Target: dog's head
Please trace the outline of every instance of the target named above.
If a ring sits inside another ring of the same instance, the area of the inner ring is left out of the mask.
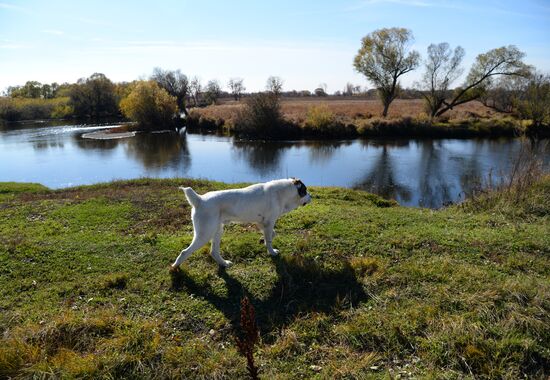
[[[298,205],[300,206],[304,206],[309,203],[311,202],[311,197],[307,190],[307,188],[303,182],[299,179],[297,178],[291,178],[293,185],[296,187],[298,200]]]

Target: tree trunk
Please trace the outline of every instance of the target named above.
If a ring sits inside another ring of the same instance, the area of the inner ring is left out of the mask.
[[[387,115],[390,103],[389,101],[385,101],[384,104],[383,112],[382,113],[382,117],[384,117],[384,119]]]
[[[177,106],[180,111],[184,113],[185,116],[188,116],[188,113],[186,108],[185,99],[183,96],[177,96],[176,100],[177,102]]]

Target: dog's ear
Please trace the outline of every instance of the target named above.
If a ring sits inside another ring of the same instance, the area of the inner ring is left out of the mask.
[[[296,187],[300,196],[300,197],[304,197],[307,193],[307,188],[300,179],[294,178],[293,179],[293,183]]]

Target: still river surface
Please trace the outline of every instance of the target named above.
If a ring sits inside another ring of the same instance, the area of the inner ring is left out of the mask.
[[[243,141],[232,137],[195,134],[180,135],[176,133],[144,133],[128,138],[112,140],[97,140],[82,138],[83,134],[106,126],[34,122],[0,127],[0,181],[39,182],[51,188],[58,188],[123,179],[146,177],[164,178],[185,177],[208,179],[231,183],[240,182],[259,182],[291,176],[299,177],[309,186],[339,186],[365,190],[395,199],[402,205],[437,208],[447,203],[460,201],[489,176],[496,179],[506,176],[522,145],[519,139],[490,140],[486,139],[467,140],[441,139],[310,141],[283,141],[279,142]],[[550,147],[544,143],[541,153],[547,165],[550,161]]]

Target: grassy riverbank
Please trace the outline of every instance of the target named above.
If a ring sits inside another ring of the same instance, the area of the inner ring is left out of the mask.
[[[51,191],[37,184],[0,183],[0,377],[61,377],[166,378],[178,376],[189,378],[245,378],[246,363],[234,345],[240,298],[246,293],[254,305],[262,338],[255,356],[261,378],[388,378],[392,376],[446,378],[546,378],[550,373],[550,177],[544,177],[540,182],[514,196],[492,194],[466,204],[437,211],[402,207],[365,192],[336,188],[311,188],[314,202],[287,215],[278,222],[275,243],[282,256],[271,260],[258,242],[260,234],[248,226],[229,225],[222,239],[222,254],[236,265],[221,273],[208,254],[208,246],[195,253],[183,267],[182,276],[170,277],[167,266],[191,240],[190,209],[177,185],[192,186],[199,192],[229,187],[221,183],[185,180],[137,180]]]
[[[470,102],[460,106],[439,118],[432,120],[425,114],[423,101],[418,99],[400,100],[395,101],[387,118],[379,117],[382,105],[377,100],[332,99],[328,100],[308,99],[281,99],[280,110],[283,120],[279,131],[275,131],[275,138],[318,138],[390,137],[409,138],[413,137],[442,138],[513,137],[530,133],[530,122],[520,120],[512,116],[498,113],[478,102]],[[239,116],[244,110],[243,102],[232,102],[192,109],[187,122],[190,129],[207,130],[221,130],[232,133],[243,134],[239,125]],[[550,136],[550,130],[543,129],[536,132],[541,137]],[[253,137],[265,133],[259,125],[259,129],[249,136]]]

